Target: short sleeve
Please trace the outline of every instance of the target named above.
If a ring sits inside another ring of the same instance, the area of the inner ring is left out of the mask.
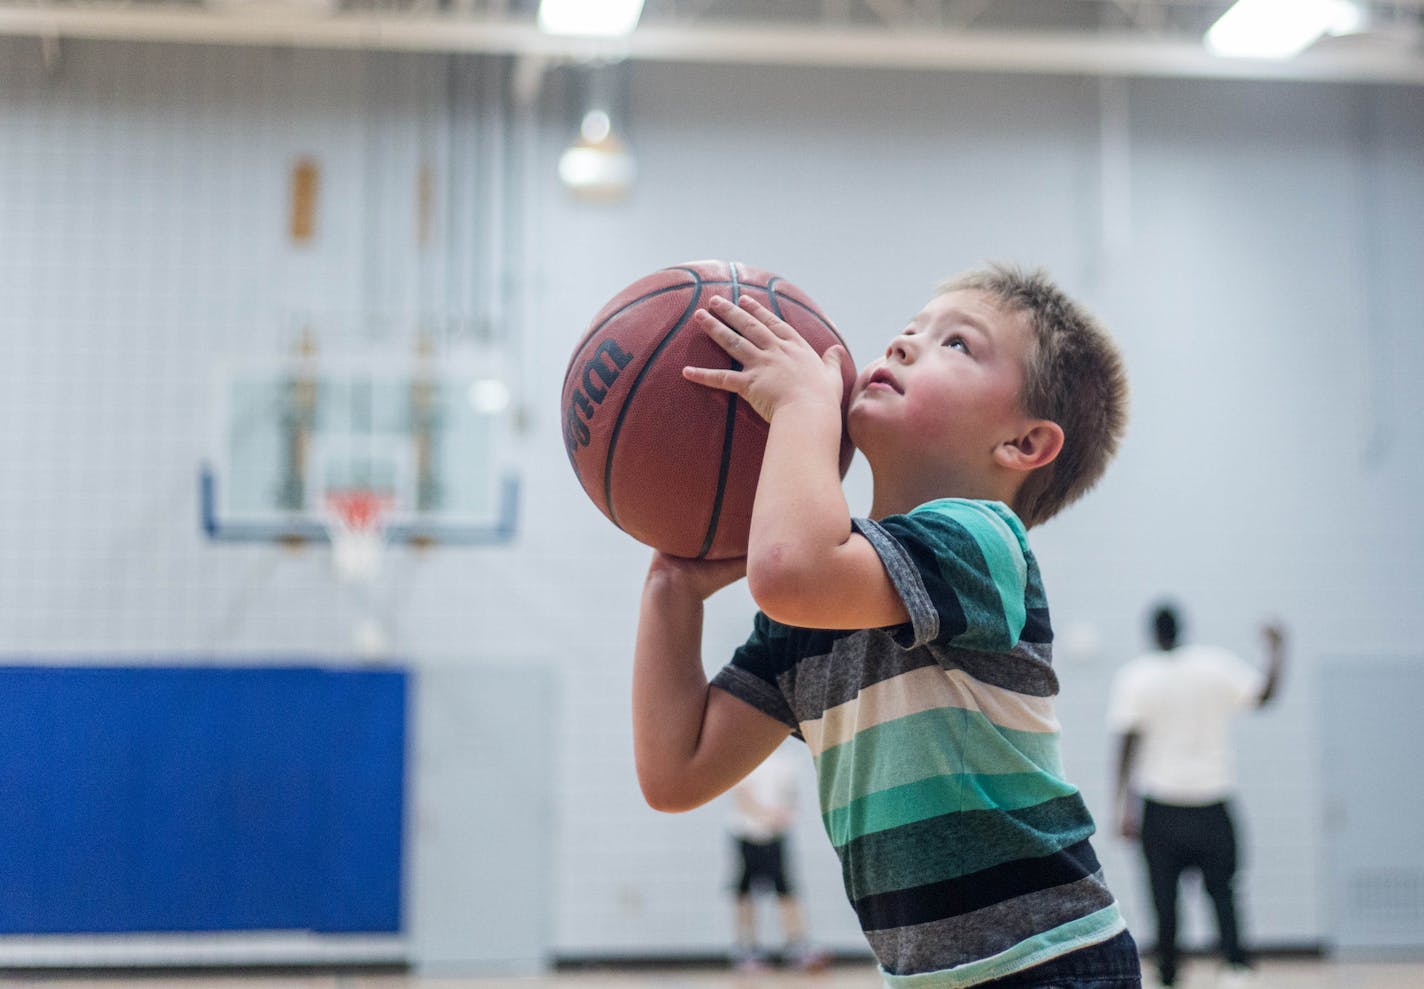
[[[1232,706],[1240,708],[1249,707],[1258,703],[1265,686],[1265,679],[1262,673],[1234,654],[1224,650],[1213,650],[1212,654],[1213,662],[1221,687]]]
[[[1138,687],[1139,678],[1135,675],[1133,665],[1129,664],[1116,674],[1111,687],[1106,719],[1108,729],[1119,734],[1124,734],[1136,731],[1140,728],[1143,720],[1143,714],[1140,708],[1140,691]]]
[[[878,522],[857,518],[854,525],[875,547],[910,616],[910,623],[893,632],[901,647],[937,644],[991,652],[1006,652],[1019,641],[1029,617],[1029,564],[1022,524],[1006,507],[994,502],[946,499],[920,506],[907,514],[888,517]]]
[[[746,641],[735,651],[731,660],[711,681],[711,685],[727,692],[786,725],[794,731],[799,731],[799,723],[781,687],[781,679],[788,669],[787,627],[771,621],[765,614],[758,612],[755,617],[752,632]]]

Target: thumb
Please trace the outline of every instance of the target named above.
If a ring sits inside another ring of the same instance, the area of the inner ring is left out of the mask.
[[[834,344],[822,354],[823,366],[829,375],[841,383],[843,412],[847,410],[857,373],[853,360],[848,350],[842,344]]]

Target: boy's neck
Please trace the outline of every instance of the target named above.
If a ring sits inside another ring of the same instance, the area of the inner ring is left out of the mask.
[[[1011,505],[1017,488],[1016,479],[1007,477],[970,480],[946,477],[886,477],[884,472],[877,474],[872,467],[873,493],[870,518],[878,520],[891,515],[904,514],[925,503],[943,498],[955,498],[998,501]]]

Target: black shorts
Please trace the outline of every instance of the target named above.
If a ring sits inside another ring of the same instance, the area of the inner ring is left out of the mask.
[[[777,837],[766,843],[759,843],[738,839],[737,843],[741,861],[741,873],[734,887],[739,896],[747,896],[754,886],[764,887],[770,885],[779,897],[791,895],[792,890],[785,871],[783,857],[783,839]]]

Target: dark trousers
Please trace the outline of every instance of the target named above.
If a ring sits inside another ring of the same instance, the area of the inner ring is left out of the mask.
[[[1240,941],[1235,905],[1234,882],[1238,861],[1235,830],[1229,808],[1225,802],[1201,806],[1180,806],[1145,800],[1141,825],[1141,839],[1158,925],[1156,956],[1162,984],[1174,985],[1177,969],[1178,888],[1182,874],[1192,868],[1199,870],[1207,894],[1215,910],[1222,954],[1229,965],[1245,965],[1249,963]]]

